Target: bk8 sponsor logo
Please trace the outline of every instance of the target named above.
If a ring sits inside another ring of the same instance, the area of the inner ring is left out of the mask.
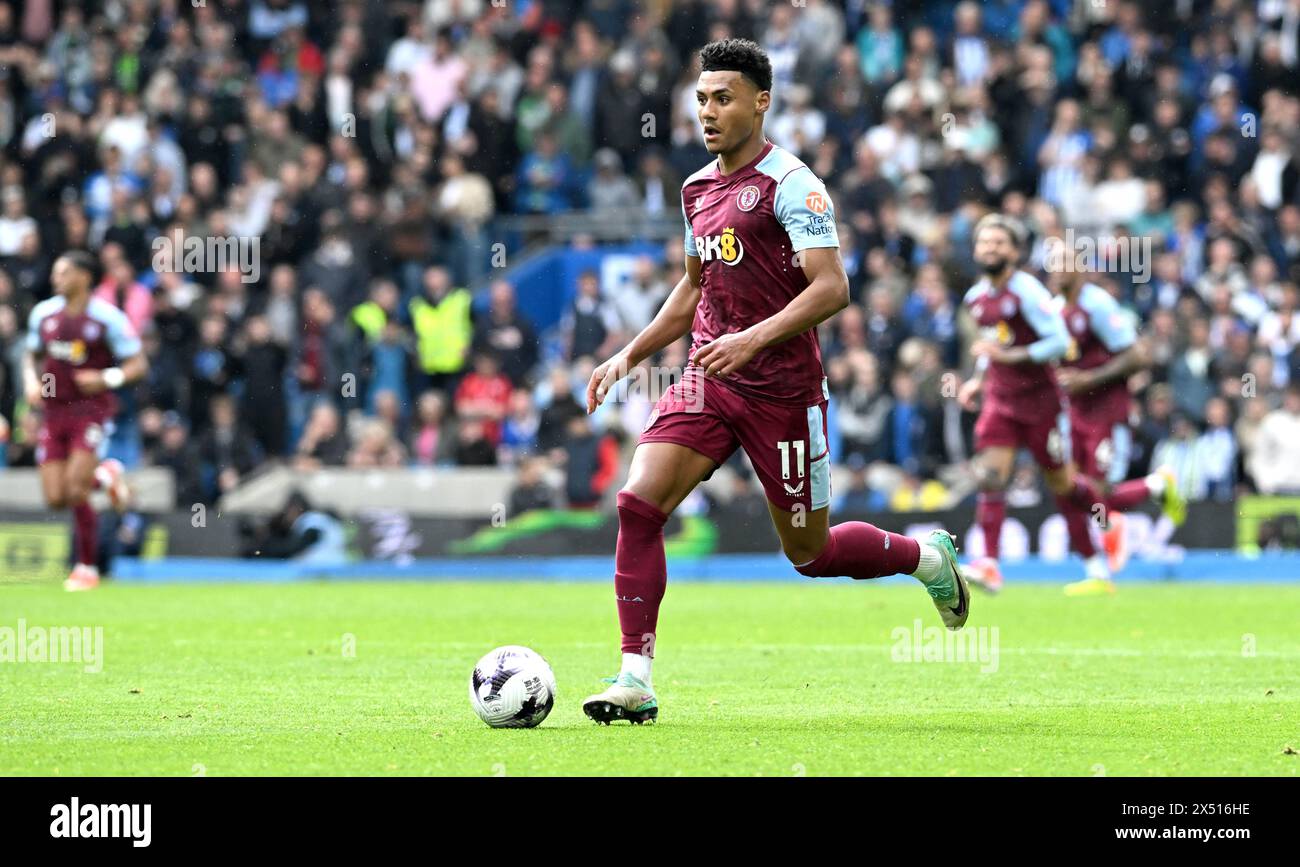
[[[716,260],[733,266],[740,262],[744,254],[744,247],[734,228],[728,227],[719,235],[711,235],[697,236],[695,239],[702,263],[706,263]]]

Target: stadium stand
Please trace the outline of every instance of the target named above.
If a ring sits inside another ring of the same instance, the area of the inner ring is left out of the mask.
[[[129,466],[171,468],[177,507],[215,502],[274,468],[521,467],[523,501],[598,505],[651,408],[645,400],[609,404],[585,424],[582,395],[592,366],[646,323],[682,272],[679,182],[707,162],[694,113],[695,48],[720,36],[754,37],[773,57],[777,91],[767,133],[824,178],[835,202],[854,304],[822,326],[838,490],[859,505],[907,510],[954,504],[969,492],[970,418],[944,397],[946,376],[967,372],[970,328],[957,308],[974,275],[970,230],[992,208],[1021,217],[1033,233],[1029,265],[1042,269],[1049,239],[1067,236],[1130,240],[1149,258],[1100,275],[1150,339],[1157,364],[1131,383],[1136,436],[1130,474],[1172,462],[1190,499],[1227,500],[1245,492],[1300,494],[1300,2],[1293,0],[895,2],[809,0],[800,7],[756,0],[295,1],[291,0],[105,0],[94,2],[0,1],[0,416],[13,423],[0,462],[31,467],[34,448],[18,377],[27,311],[48,294],[51,259],[71,246],[93,250],[104,268],[98,295],[121,307],[144,336],[153,373],[124,399],[111,451]],[[225,267],[174,271],[158,263],[159,241],[236,238]],[[655,363],[682,364],[685,347],[678,344]]]

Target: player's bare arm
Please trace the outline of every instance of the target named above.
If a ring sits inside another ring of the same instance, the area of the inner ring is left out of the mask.
[[[36,352],[28,350],[23,353],[22,360],[22,375],[26,400],[29,407],[39,406],[42,402],[42,393],[41,384],[37,372],[40,361]]]
[[[88,395],[100,393],[107,390],[113,390],[141,380],[148,374],[148,363],[144,353],[138,353],[121,362],[118,367],[99,370],[80,370],[73,375],[78,388],[82,393]]]
[[[970,352],[977,357],[988,357],[991,362],[1009,365],[1017,365],[1030,363],[1032,359],[1026,346],[1006,347],[990,340],[979,340],[972,347]]]
[[[711,376],[727,376],[742,368],[760,351],[811,329],[849,305],[848,280],[838,248],[811,248],[800,253],[803,270],[809,281],[808,287],[779,312],[742,331],[722,336],[697,350],[691,361]]]
[[[1127,377],[1150,366],[1152,360],[1149,346],[1143,339],[1138,341],[1100,366],[1087,370],[1068,367],[1057,372],[1057,379],[1061,386],[1071,395],[1089,392],[1107,383]]]
[[[984,384],[984,376],[988,362],[986,357],[979,356],[973,374],[959,388],[957,398],[960,406],[967,411],[975,411],[976,403]]]
[[[685,256],[686,273],[674,288],[652,321],[621,351],[594,369],[587,390],[587,413],[591,413],[602,404],[609,391],[639,363],[684,336],[692,326],[701,295],[701,263],[699,257]]]

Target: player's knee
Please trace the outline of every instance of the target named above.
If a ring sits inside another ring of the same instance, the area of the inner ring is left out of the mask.
[[[1005,482],[996,468],[983,464],[977,464],[975,470],[976,480],[978,488],[981,492],[990,493],[1002,491],[1005,486]]]
[[[785,552],[785,556],[798,572],[809,577],[817,577],[814,571],[811,567],[812,562],[816,560],[819,553],[805,550],[787,550]]]
[[[621,529],[634,524],[661,528],[667,521],[667,514],[655,503],[630,488],[625,487],[618,492],[616,499]]]
[[[59,510],[64,509],[68,504],[63,491],[48,492],[45,498],[48,507],[55,510]]]
[[[78,476],[65,477],[62,488],[63,498],[67,507],[75,507],[83,503],[89,498],[92,488],[92,481]]]
[[[816,577],[808,567],[820,556],[826,545],[826,538],[813,543],[787,544],[783,543],[783,552],[791,564],[802,574],[812,577]]]

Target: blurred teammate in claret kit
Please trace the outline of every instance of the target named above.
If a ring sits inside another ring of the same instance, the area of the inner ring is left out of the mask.
[[[1127,480],[1133,438],[1128,419],[1129,391],[1126,379],[1149,364],[1146,346],[1138,337],[1134,321],[1108,291],[1078,272],[1060,273],[1052,282],[1071,341],[1056,377],[1069,402],[1069,422],[1073,460],[1080,473],[1097,482],[1104,511],[1103,547],[1112,573],[1120,570],[1128,558],[1122,512],[1151,499],[1157,499],[1176,526],[1185,520],[1186,508],[1171,468],[1161,466],[1143,478]],[[1115,592],[1111,577],[1097,574],[1066,586],[1068,595],[1090,595]]]
[[[92,490],[104,488],[115,510],[126,510],[130,496],[122,466],[117,460],[101,460],[117,405],[113,391],[143,378],[149,368],[140,341],[124,312],[106,301],[91,296],[97,263],[89,253],[71,250],[55,260],[50,277],[55,294],[31,309],[23,367],[24,385],[28,406],[43,413],[36,454],[45,501],[51,509],[71,509],[74,523],[75,563],[64,585],[70,591],[91,590],[99,584],[97,559],[98,518],[89,500]]]
[[[974,230],[974,258],[986,275],[968,291],[964,302],[981,333],[970,349],[976,360],[975,374],[963,384],[957,397],[964,409],[980,408],[975,430],[976,468],[979,486],[976,517],[984,539],[985,555],[963,568],[969,581],[994,593],[1002,587],[998,545],[1006,510],[1005,493],[1019,447],[1028,450],[1040,468],[1068,529],[1071,548],[1084,559],[1085,579],[1072,587],[1077,591],[1112,588],[1111,563],[1097,548],[1089,525],[1097,508],[1107,508],[1107,494],[1089,472],[1100,468],[1091,457],[1078,464],[1074,440],[1094,454],[1103,444],[1095,432],[1112,419],[1094,397],[1096,390],[1127,370],[1134,355],[1124,356],[1110,372],[1095,367],[1104,360],[1090,338],[1094,326],[1106,329],[1097,346],[1109,353],[1131,348],[1136,336],[1110,320],[1112,311],[1092,291],[1084,302],[1107,324],[1088,323],[1073,337],[1059,302],[1039,280],[1019,266],[1026,233],[1019,221],[999,213],[982,218]],[[1141,499],[1175,487],[1171,472],[1163,469],[1142,482]],[[1120,507],[1132,506],[1132,486],[1121,486],[1110,492]],[[1066,391],[1077,392],[1081,411],[1075,412]],[[1079,338],[1085,338],[1086,358],[1079,358]],[[1067,301],[1080,298],[1078,291],[1068,291]],[[1058,372],[1061,363],[1071,365]]]

